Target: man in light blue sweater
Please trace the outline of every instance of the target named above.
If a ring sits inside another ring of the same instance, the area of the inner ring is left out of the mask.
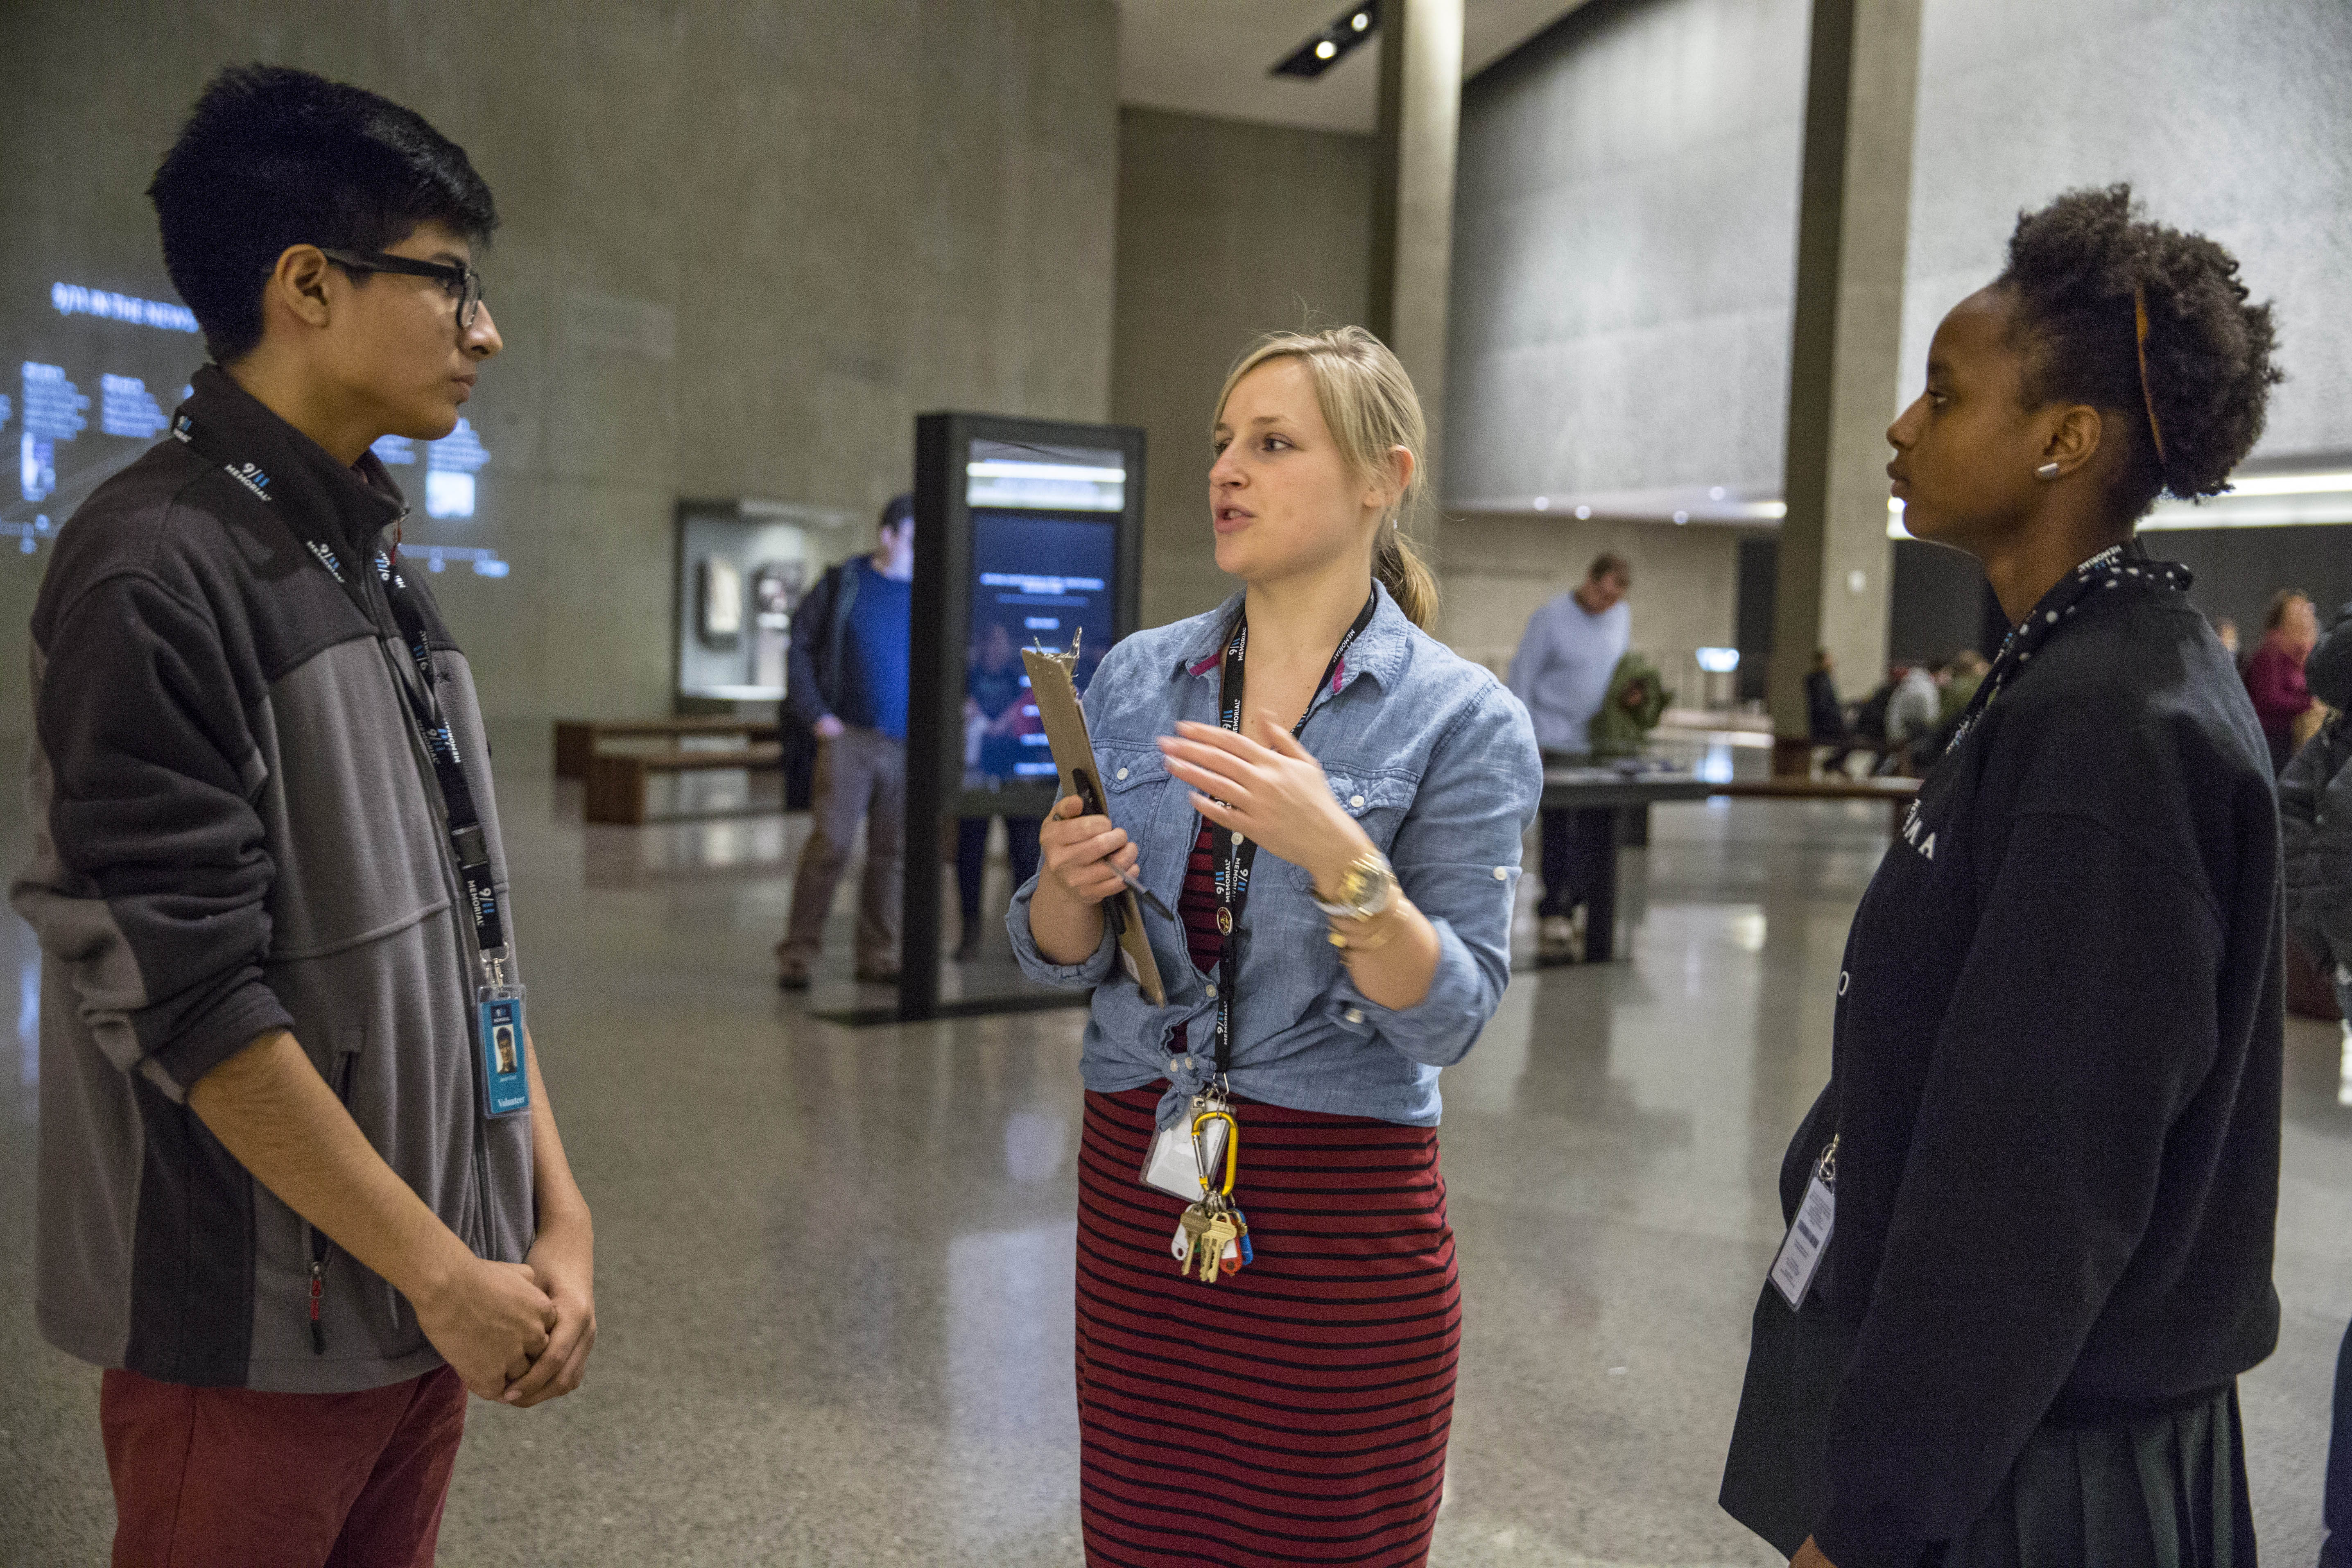
[[[1630,636],[1630,565],[1621,558],[1606,552],[1593,560],[1583,584],[1548,602],[1530,617],[1510,668],[1507,684],[1528,708],[1546,762],[1583,762],[1590,754],[1589,725],[1605,699],[1618,662],[1626,651]],[[1591,886],[1599,872],[1599,857],[1615,853],[1613,809],[1549,809],[1542,812],[1542,898],[1539,906],[1538,963],[1582,962],[1585,942],[1585,905],[1579,890]]]

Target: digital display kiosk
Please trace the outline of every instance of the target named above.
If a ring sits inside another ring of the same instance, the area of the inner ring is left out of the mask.
[[[934,843],[944,816],[1044,816],[1055,795],[1055,770],[1018,654],[1024,646],[1077,650],[1079,690],[1113,645],[1138,626],[1145,435],[1136,428],[948,413],[919,416],[916,427],[915,560],[908,752],[908,845]],[[930,856],[908,854],[899,1016],[937,1016],[940,884]],[[959,1011],[992,1010],[985,1004],[966,1004]]]

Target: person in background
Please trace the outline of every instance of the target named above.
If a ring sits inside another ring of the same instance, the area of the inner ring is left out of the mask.
[[[2217,638],[2234,660],[2239,659],[2241,652],[2239,629],[2234,619],[2225,616],[2214,618],[2212,624]]]
[[[1970,704],[1990,666],[1983,655],[1974,649],[1964,649],[1955,655],[1946,667],[1941,693],[1938,718],[1939,726],[1954,725]]]
[[[1887,710],[1886,731],[1889,747],[1907,757],[1909,749],[1931,736],[1939,721],[1943,695],[1934,668],[1924,662],[1910,666],[1899,677]]]
[[[1964,649],[1948,660],[1938,675],[1940,706],[1936,727],[1928,735],[1911,742],[1907,759],[1914,772],[1923,772],[1941,757],[1949,747],[1960,723],[1990,666],[1981,655],[1972,649]]]
[[[1016,765],[1029,757],[1050,754],[1024,743],[1023,735],[1044,733],[1029,692],[1024,668],[1010,631],[1002,622],[992,622],[985,627],[969,668],[965,710],[966,731],[971,741],[966,764],[983,780],[1010,782],[1017,777]],[[956,868],[961,928],[954,955],[960,963],[978,957],[983,928],[981,906],[990,816],[959,819]],[[1041,817],[1006,815],[1004,820],[1013,887],[1018,888],[1036,873]]]
[[[866,856],[856,940],[857,978],[877,984],[898,980],[903,864],[911,592],[914,552],[913,497],[901,493],[882,508],[876,551],[833,566],[803,601],[792,625],[785,712],[819,739],[811,830],[796,869],[786,937],[776,948],[780,985],[790,991],[807,988],[839,878],[849,858],[861,817],[866,824]]]
[[[1846,759],[1855,748],[1853,737],[1834,682],[1834,659],[1827,648],[1817,648],[1805,679],[1810,740],[1814,746],[1832,749],[1823,764],[1824,772],[1843,773]]]
[[[1607,695],[1611,680],[1630,640],[1630,565],[1613,553],[1602,553],[1592,562],[1583,584],[1546,603],[1530,617],[1510,667],[1507,685],[1528,709],[1547,763],[1583,763],[1590,755],[1589,726]],[[1538,959],[1541,963],[1580,963],[1584,955],[1586,907],[1580,893],[1603,875],[1601,858],[1616,851],[1616,812],[1604,808],[1545,809],[1541,815],[1541,875]]]
[[[1780,1194],[1792,1230],[1760,1293],[1722,1501],[1801,1568],[2243,1567],[2257,1561],[2236,1381],[2275,1348],[2281,1310],[2272,1278],[2280,1173],[2284,1028],[2279,823],[2262,730],[2225,651],[2188,600],[2189,573],[2148,556],[2134,531],[2158,498],[2216,495],[2260,435],[2274,369],[2272,308],[2250,304],[2233,258],[2211,240],[2139,219],[2124,187],[2071,193],[2018,221],[2000,277],[1949,310],[1930,341],[1925,390],[1890,428],[1892,489],[1912,534],[1977,555],[2014,632],[1857,907],[1836,989],[1830,1080],[1783,1156]]]
[[[523,1407],[576,1388],[595,1338],[592,1218],[566,1160],[519,991],[485,1002],[485,988],[519,986],[495,788],[474,678],[423,577],[407,579],[397,552],[404,499],[371,447],[388,434],[424,443],[446,437],[501,339],[474,270],[498,214],[467,153],[412,111],[365,90],[281,67],[226,69],[207,86],[151,184],[166,268],[212,353],[163,439],[99,489],[63,526],[33,612],[35,850],[12,895],[43,947],[37,1315],[46,1339],[98,1369],[96,1424],[118,1508],[112,1561],[119,1565],[430,1564],[472,1394]]]
[[[2303,666],[2319,640],[2314,602],[2300,590],[2285,589],[2274,595],[2266,616],[2264,636],[2245,664],[2242,679],[2268,742],[2274,771],[2283,770],[2297,744],[2296,725],[2315,706]]]
[[[2308,957],[2332,979],[2342,1024],[2338,1101],[2352,1104],[2352,731],[2341,717],[2330,720],[2314,742],[2298,751],[2279,776],[2279,793],[2287,927]],[[2352,1568],[2352,1327],[2347,1327],[2336,1367],[2324,1491],[2325,1541],[2319,1568]],[[2305,671],[2313,697],[2338,715],[2352,710],[2352,605],[2347,605],[2331,630],[2305,661]]]

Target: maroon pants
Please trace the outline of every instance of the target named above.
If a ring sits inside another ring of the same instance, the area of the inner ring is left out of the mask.
[[[301,1394],[168,1384],[126,1370],[104,1373],[100,1403],[101,1432],[119,1512],[112,1563],[125,1568],[429,1568],[464,1423],[467,1392],[455,1372],[446,1367],[404,1383],[352,1394]]]

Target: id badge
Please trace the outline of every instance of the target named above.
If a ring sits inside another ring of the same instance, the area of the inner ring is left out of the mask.
[[[1833,1229],[1834,1194],[1817,1168],[1808,1185],[1805,1196],[1770,1270],[1769,1280],[1793,1310],[1801,1308]]]
[[[1142,1184],[1190,1203],[1198,1202],[1206,1194],[1191,1131],[1192,1112],[1188,1110],[1177,1122],[1158,1130],[1139,1178]],[[1212,1171],[1222,1167],[1229,1131],[1224,1122],[1212,1122],[1202,1131],[1201,1152]]]
[[[483,1055],[486,1086],[485,1116],[498,1119],[528,1110],[530,1104],[525,1055],[525,994],[521,986],[484,985],[478,988],[478,1036]]]

